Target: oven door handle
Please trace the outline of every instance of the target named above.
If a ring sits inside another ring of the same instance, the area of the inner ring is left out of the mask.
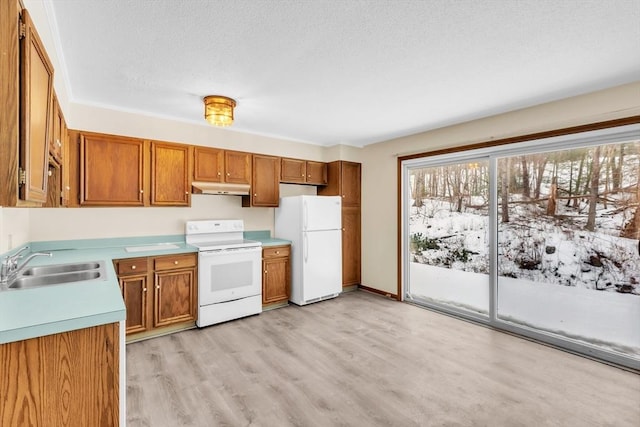
[[[262,250],[261,247],[253,247],[249,248],[238,248],[219,250],[200,251],[198,256],[212,257],[230,254],[241,254],[255,252],[259,252]]]

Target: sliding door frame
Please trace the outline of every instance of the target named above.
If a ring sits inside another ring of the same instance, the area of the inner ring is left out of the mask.
[[[485,317],[463,310],[424,301],[420,301],[420,305],[440,312],[476,322],[492,328],[508,332],[548,344],[573,353],[637,370],[640,370],[640,360],[617,353],[607,351],[593,345],[576,341],[540,330],[512,323],[498,318],[498,279],[497,275],[498,257],[496,239],[498,225],[497,184],[497,158],[535,152],[556,151],[574,147],[578,138],[582,147],[614,142],[618,139],[637,138],[640,133],[640,115],[627,118],[526,135],[449,149],[420,153],[398,157],[398,266],[397,300],[404,301],[406,294],[405,285],[409,278],[409,270],[408,243],[409,233],[407,221],[408,216],[408,204],[405,198],[408,193],[408,172],[412,167],[450,164],[481,159],[489,161],[490,178],[489,232],[492,237],[489,243],[490,282],[489,297],[489,316]],[[530,146],[535,140],[535,147]]]

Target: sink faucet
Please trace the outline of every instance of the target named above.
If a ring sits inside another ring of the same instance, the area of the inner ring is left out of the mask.
[[[38,256],[45,256],[52,257],[52,252],[36,252],[31,254],[23,261],[21,265],[18,265],[18,259],[22,258],[22,253],[30,248],[26,246],[13,255],[5,257],[0,267],[0,284],[6,284],[18,275],[32,259]]]

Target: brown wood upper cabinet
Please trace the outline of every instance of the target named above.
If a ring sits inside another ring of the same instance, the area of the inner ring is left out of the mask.
[[[68,147],[68,131],[65,119],[54,91],[51,122],[52,122],[52,132],[50,132],[49,147],[48,175],[47,184],[47,200],[44,206],[51,207],[68,206],[69,194],[69,163],[66,159]]]
[[[144,184],[146,167],[145,141],[139,139],[98,134],[82,134],[80,138],[80,205],[145,206]]]
[[[340,195],[342,198],[342,206],[360,206],[361,202],[361,164],[359,163],[344,161],[335,161],[328,164],[328,181],[327,186],[319,189],[318,195]]]
[[[215,182],[223,182],[241,184],[251,184],[251,153],[218,149],[214,148],[196,146],[194,149],[194,181]]]
[[[279,187],[280,165],[280,158],[278,157],[254,154],[252,157],[252,187],[249,196],[243,196],[242,201],[242,206],[245,207],[253,206],[258,207],[277,207],[279,203]]]
[[[21,16],[22,30],[19,46],[20,51],[20,167],[22,171],[19,178],[20,188],[20,199],[33,202],[45,203],[47,198],[47,184],[49,141],[51,137],[52,126],[53,68],[27,10],[23,8]]]
[[[189,168],[190,152],[190,146],[181,144],[174,144],[151,141],[151,205],[186,206],[190,205],[190,182],[189,178],[190,174]]]
[[[66,123],[57,99],[54,92],[52,110],[52,132],[50,133],[51,137],[49,140],[49,156],[60,164],[63,164],[63,156],[65,137],[67,132]]]
[[[292,183],[318,185],[327,185],[327,164],[322,162],[288,158],[281,158],[281,167],[280,182],[287,183]]]

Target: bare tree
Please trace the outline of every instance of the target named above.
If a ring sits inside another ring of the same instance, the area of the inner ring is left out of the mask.
[[[595,226],[596,212],[599,192],[600,170],[600,146],[595,146],[594,153],[592,159],[590,171],[591,176],[589,190],[589,205],[587,221],[585,228],[590,231],[595,231]]]
[[[618,144],[618,156],[611,156],[612,164],[612,177],[613,191],[619,191],[621,187],[622,179],[622,167],[624,159],[625,149],[625,144]]]
[[[509,211],[508,202],[509,196],[510,168],[511,158],[506,158],[500,160],[499,167],[499,176],[501,188],[500,190],[501,202],[501,219],[502,223],[509,223]]]
[[[525,198],[530,198],[530,184],[529,171],[527,161],[527,155],[521,156],[522,179],[522,193]]]
[[[543,179],[544,173],[548,159],[547,155],[543,154],[538,154],[533,156],[534,161],[536,169],[536,182],[534,194],[534,199],[539,199],[541,191],[541,186]]]
[[[555,216],[556,212],[557,202],[557,176],[553,176],[552,181],[549,197],[548,197],[546,214],[550,216]]]
[[[575,188],[574,193],[579,196],[581,188],[584,167],[587,150],[581,150],[581,154],[580,159],[578,170],[578,175],[575,181]],[[577,208],[579,204],[579,200],[577,197],[573,199],[573,208]]]
[[[423,200],[425,196],[425,173],[424,169],[418,169],[413,173],[414,177],[414,185],[412,191],[414,202],[413,206],[419,208],[423,206],[424,204]]]
[[[637,179],[635,185],[635,199],[636,205],[634,213],[630,221],[623,226],[620,236],[631,239],[640,239],[640,163],[637,168]],[[621,148],[620,153],[621,157],[623,151]]]

